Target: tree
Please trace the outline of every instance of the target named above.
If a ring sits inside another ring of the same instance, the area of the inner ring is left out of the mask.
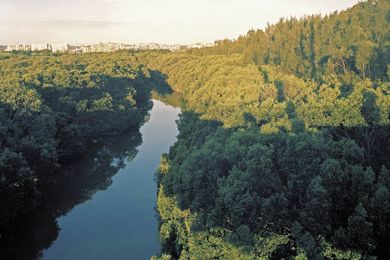
[[[368,216],[367,212],[362,203],[359,203],[354,212],[348,219],[348,227],[347,227],[349,243],[354,247],[369,251],[372,247],[372,237],[373,233],[372,228],[372,223],[368,221]]]

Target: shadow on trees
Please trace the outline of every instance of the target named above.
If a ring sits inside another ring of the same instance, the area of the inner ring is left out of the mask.
[[[69,212],[73,207],[90,199],[96,192],[107,189],[112,184],[112,178],[119,170],[125,166],[125,161],[133,159],[137,153],[137,148],[142,142],[140,131],[131,131],[118,136],[101,138],[88,147],[88,152],[80,159],[64,165],[50,172],[43,182],[39,183],[40,199],[37,208],[28,215],[19,217],[13,224],[11,228],[6,229],[2,231],[0,247],[2,258],[7,259],[38,259],[41,255],[43,250],[46,249],[56,240],[59,233],[59,228],[57,222],[57,218]]]
[[[155,90],[158,94],[162,96],[174,94],[171,88],[167,82],[167,76],[160,72],[161,71],[153,70],[149,70],[150,78],[154,83],[153,86],[153,90]]]
[[[291,239],[289,244],[281,244],[275,250],[272,257],[278,259],[298,253],[291,248],[302,248],[310,259],[323,258],[323,238],[335,248],[343,250],[355,250],[365,256],[374,255],[382,259],[389,258],[390,204],[390,125],[372,125],[352,128],[338,127],[327,127],[318,132],[306,131],[303,124],[294,123],[299,126],[291,131],[280,129],[278,133],[268,134],[261,134],[253,116],[245,114],[246,125],[234,128],[224,128],[220,122],[211,120],[202,120],[198,114],[188,111],[182,113],[178,125],[180,133],[177,141],[168,154],[169,168],[168,173],[157,173],[157,181],[164,186],[164,191],[167,196],[175,196],[180,209],[188,209],[198,217],[192,223],[192,232],[210,231],[216,228],[223,228],[229,231],[223,239],[237,246],[253,246],[255,234],[288,234]],[[177,233],[168,236],[176,241],[162,241],[162,252],[179,257],[181,253],[173,250],[187,248],[185,233],[184,222],[175,222],[178,216],[172,216],[172,223],[176,223],[170,230]]]
[[[155,70],[150,70],[150,78],[153,83],[152,86],[152,98],[155,99],[159,100],[174,107],[180,108],[184,108],[185,106],[185,101],[182,94],[178,92],[174,92],[171,87],[167,82],[167,76],[159,71]]]
[[[157,84],[154,80],[141,76],[135,78],[113,77],[105,75],[99,75],[84,84],[99,84],[74,87],[47,86],[43,87],[28,86],[37,91],[43,102],[39,110],[34,110],[33,104],[28,104],[24,107],[17,106],[16,111],[12,104],[0,103],[0,168],[2,177],[0,186],[2,210],[0,215],[1,223],[0,250],[2,259],[37,259],[46,248],[57,238],[59,230],[56,219],[70,211],[73,207],[91,198],[93,194],[110,186],[112,177],[123,167],[125,160],[134,158],[142,141],[139,128],[148,118],[148,113],[152,106],[151,93]]]
[[[86,86],[80,87],[64,88],[50,87],[38,88],[38,92],[42,96],[46,103],[56,114],[56,123],[57,131],[56,138],[60,141],[59,146],[61,151],[60,158],[65,161],[71,159],[77,152],[84,153],[88,144],[88,141],[100,136],[115,135],[129,129],[138,129],[144,122],[148,112],[152,106],[151,98],[153,92],[162,97],[173,92],[166,83],[163,76],[157,72],[151,72],[151,78],[140,76],[134,79],[122,77],[113,77],[105,75],[99,75],[93,81],[97,81],[100,87],[90,87]]]

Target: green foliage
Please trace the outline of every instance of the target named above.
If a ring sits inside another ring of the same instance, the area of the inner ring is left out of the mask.
[[[344,83],[338,79],[330,76],[329,80],[318,83],[310,79],[306,81],[284,71],[281,67],[245,65],[242,55],[237,54],[230,56],[206,56],[202,57],[180,53],[176,54],[165,54],[145,60],[149,66],[164,73],[173,90],[180,93],[185,102],[184,109],[200,113],[202,119],[222,121],[226,127],[244,125],[248,119],[244,115],[250,115],[252,119],[247,123],[259,125],[263,133],[274,133],[280,130],[288,130],[301,131],[307,128],[313,128],[327,126],[361,126],[369,124],[365,119],[366,114],[361,112],[375,108],[374,114],[376,122],[381,125],[389,123],[390,101],[386,83],[379,82],[374,84],[370,79],[362,80],[356,80],[350,83],[349,95],[342,94]],[[375,100],[369,99],[368,95],[376,95]],[[292,106],[294,110],[292,117],[291,111]]]
[[[315,133],[305,132],[292,133],[260,134],[256,127],[247,129],[237,128],[225,129],[216,122],[202,120],[191,112],[184,112],[179,123],[180,135],[168,157],[164,156],[161,167],[164,173],[159,175],[159,181],[164,189],[164,195],[189,215],[186,219],[196,219],[187,225],[182,242],[200,232],[210,234],[212,228],[220,227],[229,231],[224,239],[235,248],[243,248],[240,257],[256,247],[256,235],[266,231],[281,235],[292,232],[287,244],[271,253],[285,258],[299,253],[293,248],[299,247],[309,259],[321,259],[326,255],[343,256],[349,254],[359,256],[355,251],[368,255],[378,254],[386,248],[387,242],[378,242],[383,234],[387,234],[386,216],[388,208],[379,208],[379,204],[388,205],[388,190],[381,184],[379,189],[375,187],[381,183],[390,183],[387,168],[374,172],[371,167],[363,165],[365,155],[364,148],[359,146],[354,140],[348,138],[334,139],[330,133],[320,131]],[[190,240],[181,243],[180,251],[186,250]],[[322,238],[335,243],[324,248]],[[165,212],[173,212],[158,203]],[[375,161],[370,161],[374,168],[378,168]],[[373,232],[379,227],[383,232]],[[162,225],[166,224],[163,216]],[[374,218],[379,222],[374,225]],[[382,249],[375,248],[374,243]],[[386,132],[388,139],[390,132]]]
[[[277,23],[269,26],[263,30],[253,30],[233,41],[216,41],[216,47],[190,50],[192,54],[201,55],[222,54],[229,55],[239,53],[244,53],[244,59],[246,63],[253,63],[258,65],[267,64],[278,66],[288,73],[292,73],[300,77],[312,79],[319,82],[328,81],[329,77],[336,77],[340,80],[348,82],[353,78],[369,78],[375,80],[379,79],[383,80],[388,79],[389,43],[390,30],[388,16],[390,6],[388,0],[368,0],[360,3],[345,11],[333,13],[325,16],[317,15],[306,16],[299,19],[293,17],[288,19],[283,18]]]
[[[164,174],[159,174],[160,196],[170,200],[169,207],[159,201],[158,210],[163,212],[160,231],[164,238],[162,253],[170,255],[175,259],[236,259],[358,259],[389,258],[390,176],[389,172],[390,138],[390,94],[388,80],[389,44],[388,1],[380,0],[363,2],[346,11],[325,16],[307,16],[300,19],[282,19],[277,24],[268,26],[265,30],[252,31],[235,41],[226,40],[217,42],[217,46],[180,53],[157,54],[142,58],[149,67],[161,72],[161,76],[184,100],[181,104],[183,113],[178,123],[180,132],[178,140],[162,163]]]
[[[0,192],[8,195],[2,202],[1,222],[5,222],[34,208],[39,192],[39,185],[47,179],[51,169],[85,151],[88,143],[101,135],[117,133],[140,124],[146,111],[151,87],[155,88],[154,96],[181,107],[183,112],[178,122],[180,132],[177,142],[162,159],[156,178],[159,184],[157,207],[160,219],[161,259],[356,259],[389,259],[390,237],[390,110],[389,67],[390,53],[389,0],[369,0],[358,4],[348,10],[324,16],[317,15],[281,20],[263,30],[251,31],[234,41],[218,41],[215,47],[176,53],[151,52],[134,54],[127,53],[49,56],[44,54],[33,57],[13,54],[0,60]]]
[[[1,223],[5,223],[3,212],[11,212],[12,227],[1,227],[0,250],[2,259],[40,259],[42,251],[49,247],[57,238],[60,231],[57,219],[69,213],[75,206],[91,199],[95,193],[107,189],[112,183],[112,177],[125,166],[125,162],[134,158],[138,152],[138,148],[142,141],[140,131],[130,131],[120,135],[103,137],[88,146],[88,152],[84,154],[82,158],[74,161],[61,164],[61,168],[51,169],[51,177],[45,178],[44,183],[40,180],[38,187],[39,194],[39,201],[35,200],[36,195],[28,178],[34,178],[33,173],[29,172],[25,175],[19,174],[9,175],[18,178],[16,185],[6,185],[7,191],[0,196],[0,202],[2,206]],[[12,159],[11,155],[6,163],[10,167],[16,167],[15,163],[20,163],[20,158]],[[0,164],[0,172],[4,171],[2,157]],[[34,183],[38,180],[32,179],[30,181]],[[9,204],[12,208],[6,208]]]
[[[150,88],[146,84],[153,81],[143,74],[135,57],[127,53],[117,53],[115,54],[68,55],[49,56],[44,54],[35,56],[13,54],[6,59],[0,59],[0,187],[1,198],[0,227],[7,225],[14,219],[33,210],[39,202],[39,189],[57,177],[54,173],[59,166],[87,152],[87,148],[93,141],[105,135],[111,135],[140,126],[149,107]]]

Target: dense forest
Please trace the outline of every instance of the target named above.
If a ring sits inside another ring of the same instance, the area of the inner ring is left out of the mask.
[[[358,4],[348,10],[324,16],[318,15],[284,19],[261,30],[253,30],[235,40],[217,41],[217,46],[172,53],[163,51],[134,53],[126,51],[111,53],[72,55],[21,53],[0,56],[0,199],[0,229],[8,228],[23,215],[28,215],[42,205],[47,189],[57,181],[67,182],[68,177],[60,173],[81,154],[88,158],[89,150],[100,138],[139,128],[147,114],[152,96],[182,109],[178,124],[180,135],[168,154],[163,155],[156,176],[159,187],[157,206],[160,226],[161,253],[154,259],[390,259],[390,2],[386,0],[369,0]],[[51,219],[66,211],[54,208],[50,213]],[[103,177],[102,186],[116,171],[112,169]],[[105,157],[103,165],[109,166]]]
[[[61,228],[57,218],[69,214],[76,206],[92,199],[95,193],[108,189],[113,182],[112,178],[120,170],[126,166],[126,161],[130,160],[136,156],[138,152],[138,147],[142,142],[141,132],[137,131],[130,131],[116,136],[106,136],[98,139],[98,141],[88,146],[88,151],[79,159],[72,162],[63,163],[60,168],[56,169],[54,176],[40,183],[38,187],[40,194],[37,205],[33,211],[27,212],[13,221],[9,227],[1,230],[0,249],[2,259],[19,259],[23,260],[34,259],[42,259],[43,252],[52,245],[54,241],[58,240],[60,237]]]
[[[279,22],[273,25],[269,25],[263,30],[251,30],[244,36],[239,37],[236,41],[227,40],[217,41],[217,47],[195,49],[191,52],[197,55],[221,54],[228,55],[241,52],[244,56],[246,63],[252,63],[258,65],[267,64],[279,66],[284,72],[297,75],[306,79],[312,79],[319,82],[328,81],[335,78],[347,85],[354,79],[367,78],[378,80],[388,79],[388,66],[387,62],[390,58],[389,35],[390,31],[389,24],[390,17],[389,10],[389,1],[383,0],[369,0],[358,4],[346,11],[338,12],[325,16],[313,15],[300,18],[281,18]]]
[[[3,238],[5,230],[10,227],[25,215],[31,215],[35,208],[39,207],[42,200],[47,199],[41,194],[46,192],[48,183],[55,184],[67,164],[91,152],[91,145],[96,143],[104,136],[110,136],[132,129],[137,130],[142,123],[151,105],[150,98],[151,79],[148,70],[139,65],[135,56],[130,53],[72,55],[24,54],[2,55],[0,62],[0,199],[1,208],[0,222]]]
[[[178,141],[162,159],[157,178],[160,188],[158,196],[158,210],[160,214],[162,254],[156,258],[171,259],[388,259],[390,255],[390,163],[390,86],[389,82],[390,40],[390,2],[381,0],[363,2],[346,11],[325,16],[309,16],[298,19],[281,19],[279,23],[269,26],[264,30],[252,31],[234,41],[220,41],[216,47],[191,50],[185,53],[147,55],[144,63],[163,74],[173,90],[180,93],[184,100],[182,116],[178,122],[180,131]]]

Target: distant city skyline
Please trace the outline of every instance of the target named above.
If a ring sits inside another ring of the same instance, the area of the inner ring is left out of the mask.
[[[71,45],[67,43],[42,43],[34,44],[16,43],[4,45],[0,45],[0,51],[12,52],[13,51],[33,51],[31,52],[40,51],[50,51],[54,53],[58,52],[79,53],[106,52],[112,52],[122,50],[161,50],[180,51],[191,48],[198,48],[209,47],[214,46],[214,43],[201,43],[185,45],[173,44],[144,43],[130,44],[115,43],[111,42],[108,42],[106,43],[97,43],[89,45]]]
[[[168,0],[164,1],[150,0],[85,0],[81,1],[71,0],[64,1],[46,0],[1,0],[0,5],[0,44],[17,43],[56,43],[87,44],[101,42],[111,42],[130,43],[151,42],[171,44],[187,44],[199,42],[212,42],[216,40],[227,38],[234,39],[252,29],[264,28],[269,23],[275,23],[282,17],[300,16],[320,13],[324,15],[334,11],[348,8],[356,4],[359,0],[327,0],[277,0],[273,1],[255,0],[240,1],[236,0],[200,0],[196,1],[182,0]]]

